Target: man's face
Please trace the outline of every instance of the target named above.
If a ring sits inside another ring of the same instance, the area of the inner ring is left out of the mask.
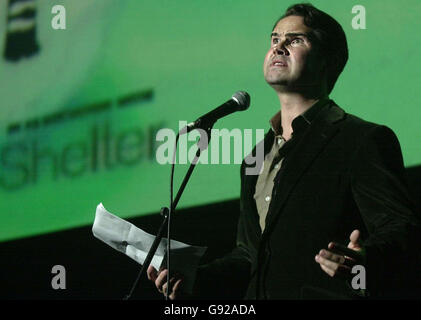
[[[275,27],[271,36],[271,46],[266,55],[263,68],[265,80],[274,88],[283,88],[286,90],[291,89],[300,91],[305,89],[310,86],[320,86],[321,81],[323,81],[323,73],[322,71],[324,63],[322,57],[318,52],[316,45],[311,40],[311,29],[304,24],[303,16],[289,16],[280,20]]]

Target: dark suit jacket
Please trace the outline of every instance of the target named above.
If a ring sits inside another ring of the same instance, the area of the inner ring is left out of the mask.
[[[197,293],[203,298],[294,299],[346,299],[359,297],[346,281],[329,277],[314,260],[316,254],[330,242],[334,241],[347,245],[352,231],[358,229],[362,232],[363,244],[366,254],[366,277],[368,292],[371,297],[400,297],[411,292],[409,288],[415,283],[414,274],[419,274],[418,256],[419,248],[419,217],[409,196],[405,179],[403,162],[399,143],[395,135],[389,128],[368,122],[346,113],[331,100],[328,107],[322,109],[300,138],[298,143],[284,161],[282,167],[275,179],[275,184],[263,234],[261,232],[254,196],[257,176],[245,175],[245,161],[241,167],[241,211],[238,226],[236,248],[228,256],[200,267],[197,277]],[[273,131],[269,131],[261,143],[265,143],[265,152],[269,151],[274,139]]]

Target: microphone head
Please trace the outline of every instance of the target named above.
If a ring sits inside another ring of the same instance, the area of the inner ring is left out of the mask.
[[[248,93],[244,91],[237,91],[232,97],[232,99],[238,103],[238,110],[241,111],[248,109],[250,104],[250,97]]]

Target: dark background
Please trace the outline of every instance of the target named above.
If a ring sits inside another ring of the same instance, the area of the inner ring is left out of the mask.
[[[140,269],[140,265],[122,253],[118,252],[94,237],[91,230],[92,225],[84,227],[12,241],[0,243],[0,255],[1,259],[0,276],[0,299],[114,299],[121,300],[129,291]],[[236,226],[239,213],[239,199],[197,207],[180,210],[172,217],[172,238],[194,245],[207,246],[208,250],[202,260],[204,262],[211,260],[230,251],[235,243]],[[407,168],[408,182],[415,201],[421,207],[421,166]],[[153,214],[127,220],[149,233],[156,234],[162,219],[159,214]],[[161,296],[150,281],[142,278],[133,299],[144,299],[163,300]],[[54,265],[63,265],[66,270],[66,290],[54,290],[51,286],[51,281],[54,275],[51,271]]]

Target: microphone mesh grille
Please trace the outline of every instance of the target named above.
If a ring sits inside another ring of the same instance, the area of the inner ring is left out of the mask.
[[[247,110],[250,104],[250,97],[248,93],[244,91],[238,91],[231,97],[234,99],[239,103],[239,110]]]

